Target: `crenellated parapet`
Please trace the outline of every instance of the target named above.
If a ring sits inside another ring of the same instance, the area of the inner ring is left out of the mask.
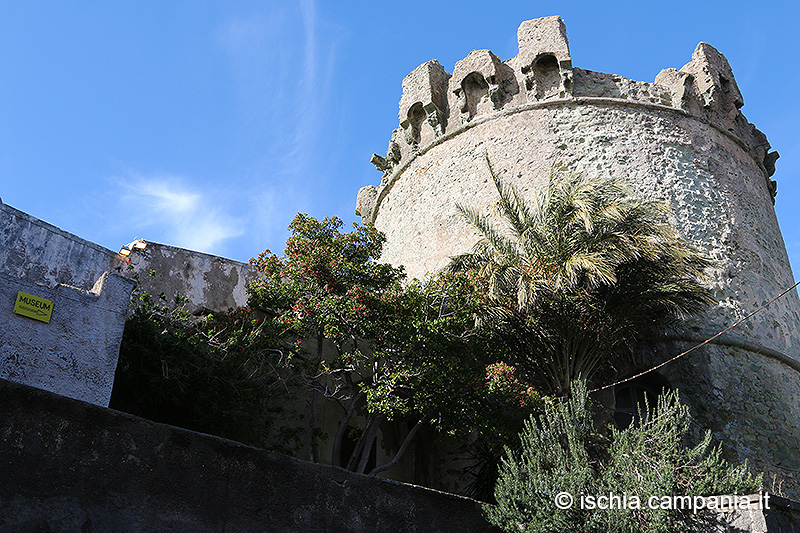
[[[505,102],[507,92],[505,87],[504,78],[513,78],[513,74],[502,62],[498,57],[489,50],[474,50],[465,58],[456,63],[449,85],[449,96],[454,99],[454,107],[460,116],[460,123],[466,123],[479,114],[486,114],[502,107]]]
[[[564,98],[571,96],[573,83],[572,74],[572,65],[565,25],[559,16],[552,16],[522,22],[517,33],[519,51],[518,55],[508,62],[518,71],[529,102],[544,100],[555,97]]]
[[[371,161],[387,178],[397,166],[413,157],[420,149],[443,135],[457,130],[477,117],[485,116],[501,110],[533,102],[571,97],[573,80],[571,60],[565,26],[560,17],[552,16],[523,22],[518,31],[519,54],[514,58],[504,62],[489,50],[474,50],[465,58],[457,62],[451,75],[435,60],[424,63],[404,78],[402,85],[403,92],[399,107],[399,128],[393,132],[386,156],[374,154]],[[363,202],[359,201],[358,212],[370,211]],[[365,192],[362,199],[373,195]]]
[[[421,144],[426,144],[443,133],[446,125],[448,108],[447,95],[447,87],[450,76],[435,59],[419,66],[403,80],[403,92],[399,106],[399,119],[404,143],[413,150]]]
[[[759,161],[763,165],[768,177],[775,173],[775,162],[779,156],[777,152],[769,152],[770,146],[765,135],[748,122],[740,110],[745,103],[727,59],[711,45],[701,41],[697,46],[692,56],[692,60],[679,70],[665,69],[656,76],[655,84],[669,88],[672,96],[671,105],[706,120],[710,123],[728,132],[745,143]],[[776,195],[776,182],[769,180],[769,185],[772,195]]]
[[[444,136],[456,135],[484,120],[533,107],[600,102],[665,107],[690,115],[717,128],[744,145],[763,170],[769,193],[774,197],[777,186],[769,177],[774,173],[778,152],[771,152],[766,136],[749,123],[741,112],[743,100],[727,59],[708,43],[699,43],[692,56],[692,60],[680,69],[664,69],[652,83],[627,79],[620,76],[573,68],[565,23],[556,15],[522,22],[517,33],[519,49],[517,56],[504,61],[489,50],[475,50],[456,63],[451,75],[435,60],[420,65],[403,80],[399,111],[399,126],[393,133],[385,156],[374,154],[371,161],[383,174],[380,187],[365,186],[359,194],[356,212],[365,220],[373,220],[376,206],[382,196],[379,189],[387,186],[396,172],[432,144],[440,142]]]
[[[753,315],[756,309],[793,285],[794,279],[774,209],[775,183],[771,180],[777,156],[765,138],[740,112],[744,102],[726,57],[706,43],[700,43],[686,66],[663,70],[652,83],[573,67],[565,27],[557,16],[523,22],[518,31],[519,53],[504,61],[489,50],[475,50],[455,64],[451,76],[436,62],[426,63],[404,79],[399,128],[393,132],[387,156],[372,159],[384,174],[379,186],[366,185],[358,192],[357,213],[387,236],[380,260],[403,267],[409,276],[419,278],[446,267],[452,257],[470,250],[479,237],[457,206],[468,206],[493,217],[498,195],[486,165],[487,155],[497,176],[528,198],[547,184],[552,167],[564,164],[588,175],[611,179],[643,198],[666,202],[678,232],[713,260],[706,281],[717,303],[642,349],[641,370],[657,365],[701,342],[710,340],[687,357],[658,369],[661,378],[680,391],[700,425],[709,427],[733,457],[747,458],[756,469],[786,480],[785,487],[800,493],[800,443],[800,300],[793,290]],[[748,314],[747,323],[722,335],[715,335]]]

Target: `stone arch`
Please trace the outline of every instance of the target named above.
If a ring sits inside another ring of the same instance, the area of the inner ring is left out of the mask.
[[[528,89],[533,89],[537,100],[544,100],[555,96],[559,96],[560,92],[561,80],[559,64],[555,56],[551,54],[542,54],[533,62],[533,86]]]
[[[483,99],[488,96],[489,90],[489,85],[483,75],[478,72],[472,72],[465,77],[461,83],[461,88],[463,96],[463,105],[461,112],[466,115],[470,119],[474,117],[478,112],[478,106]]]
[[[407,117],[408,121],[408,125],[406,133],[408,144],[419,144],[421,139],[421,132],[422,126],[426,119],[427,115],[421,102],[417,102],[409,108]]]

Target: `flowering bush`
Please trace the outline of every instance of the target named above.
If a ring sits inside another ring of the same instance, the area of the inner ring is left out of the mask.
[[[542,397],[534,388],[519,381],[515,375],[515,367],[509,365],[501,361],[501,362],[491,364],[486,367],[486,387],[488,394],[497,396],[509,401],[518,403],[521,408],[542,408]]]
[[[284,346],[296,346],[308,339],[291,364],[314,394],[312,401],[334,400],[345,408],[333,441],[332,464],[365,473],[367,460],[379,424],[387,420],[415,421],[392,461],[371,471],[378,472],[396,463],[420,427],[428,423],[448,434],[465,433],[483,426],[497,426],[509,404],[528,409],[536,402],[532,391],[491,394],[484,382],[487,362],[493,362],[494,344],[476,328],[475,316],[484,303],[485,281],[472,273],[445,272],[425,280],[405,283],[402,269],[377,262],[385,238],[371,226],[354,225],[352,232],[342,232],[343,222],[336,217],[319,220],[300,214],[293,220],[283,257],[277,257],[268,250],[251,261],[260,276],[252,283],[250,305],[271,316],[280,327]],[[357,414],[365,420],[357,445],[349,458],[339,457],[349,424]],[[312,419],[312,435],[319,423]]]

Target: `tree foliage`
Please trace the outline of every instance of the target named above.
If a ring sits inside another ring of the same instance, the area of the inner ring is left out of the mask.
[[[680,403],[676,392],[668,392],[658,397],[658,404],[643,422],[620,431],[612,429],[610,439],[595,433],[585,383],[573,385],[573,397],[547,405],[543,415],[529,418],[521,435],[521,446],[517,451],[507,447],[496,489],[497,506],[487,505],[485,509],[491,522],[509,532],[595,532],[599,533],[652,531],[669,532],[703,531],[713,517],[684,510],[651,509],[647,502],[651,496],[701,496],[719,494],[749,493],[761,489],[761,476],[753,477],[746,465],[732,466],[720,457],[720,449],[711,445],[710,431],[695,447],[686,444],[690,421],[688,409]],[[580,505],[580,496],[610,494],[636,496],[642,501],[641,509],[587,509]],[[556,507],[555,496],[563,491],[574,497],[572,506],[563,510]]]
[[[287,239],[284,257],[278,257],[267,250],[251,262],[260,276],[251,284],[250,306],[266,311],[283,329],[283,337],[296,346],[310,340],[314,347],[299,351],[291,366],[312,391],[312,429],[315,433],[311,444],[313,460],[319,462],[319,397],[337,402],[345,412],[334,438],[332,464],[340,465],[340,450],[351,420],[365,399],[366,392],[361,385],[380,378],[380,362],[366,346],[367,339],[376,335],[376,326],[387,312],[386,297],[395,292],[404,275],[402,270],[375,261],[381,251],[384,237],[370,226],[356,226],[352,232],[341,232],[343,222],[336,217],[319,220],[299,213],[288,227],[293,234]],[[347,464],[341,466],[364,472],[374,438],[381,419],[378,413],[370,413],[366,426]],[[325,353],[326,346],[331,346],[334,352],[331,356]]]
[[[196,317],[182,310],[180,299],[172,304],[146,294],[138,294],[133,302],[135,307],[125,326],[110,407],[152,420],[231,439],[252,445],[293,454],[301,441],[304,428],[294,420],[297,414],[290,406],[295,396],[291,373],[286,371],[285,362],[291,354],[276,343],[277,333],[269,322],[248,308]]]
[[[460,205],[463,214],[481,236],[472,251],[454,258],[450,268],[456,271],[475,270],[487,280],[490,303],[487,320],[504,324],[516,343],[514,363],[527,379],[551,393],[565,394],[572,380],[590,378],[609,360],[631,352],[633,344],[678,319],[692,314],[711,301],[709,291],[702,286],[703,270],[711,263],[678,235],[668,220],[668,208],[662,203],[633,197],[626,188],[609,179],[593,178],[553,168],[546,186],[535,192],[532,202],[522,196],[516,188],[501,181],[488,166],[498,192],[497,217]]]
[[[469,273],[444,273],[422,282],[416,280],[403,284],[403,270],[378,262],[384,237],[371,226],[354,225],[353,232],[343,232],[340,218],[317,219],[301,214],[294,219],[283,257],[278,257],[268,250],[252,262],[260,276],[252,284],[250,305],[267,313],[282,329],[281,339],[286,346],[313,345],[295,354],[291,364],[314,394],[311,401],[332,401],[340,405],[342,415],[332,442],[331,464],[366,473],[370,453],[379,427],[387,421],[412,421],[413,425],[389,462],[369,470],[374,474],[395,465],[422,426],[429,424],[447,433],[464,433],[490,421],[496,426],[508,418],[498,411],[525,396],[524,407],[529,409],[539,399],[533,390],[507,385],[513,381],[510,373],[493,377],[491,387],[487,387],[486,364],[492,362],[493,345],[475,331],[475,315],[484,304],[481,278]],[[351,456],[342,459],[343,441],[358,416],[364,422]]]

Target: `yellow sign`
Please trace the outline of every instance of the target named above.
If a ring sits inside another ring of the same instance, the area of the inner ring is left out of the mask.
[[[52,301],[19,291],[14,308],[15,313],[47,323],[50,321],[53,308],[53,301]]]

